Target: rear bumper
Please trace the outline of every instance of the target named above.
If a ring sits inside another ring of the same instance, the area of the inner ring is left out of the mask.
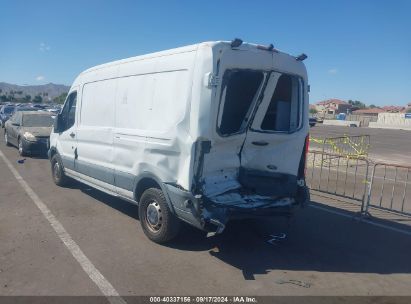
[[[164,184],[166,191],[166,196],[170,207],[180,219],[200,229],[211,232],[222,232],[227,222],[236,219],[248,219],[265,217],[286,216],[291,216],[295,207],[299,205],[303,205],[310,200],[307,186],[299,187],[297,194],[290,203],[286,205],[280,202],[280,199],[275,199],[259,207],[247,207],[243,205],[241,207],[227,204],[216,203],[204,196],[195,196],[189,192],[171,184]]]

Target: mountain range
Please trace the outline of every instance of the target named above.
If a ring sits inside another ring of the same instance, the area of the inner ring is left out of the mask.
[[[60,84],[56,84],[50,83],[42,85],[19,85],[11,84],[3,82],[0,82],[0,95],[13,95],[16,97],[23,97],[29,94],[32,98],[38,95],[43,97],[47,97],[48,99],[52,99],[59,96],[63,93],[68,92],[70,87],[65,85]]]

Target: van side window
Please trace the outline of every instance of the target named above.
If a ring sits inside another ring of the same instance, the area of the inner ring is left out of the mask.
[[[292,132],[298,129],[300,121],[301,102],[302,94],[301,90],[302,86],[301,81],[296,77],[284,74],[279,77],[276,87],[261,125],[261,130],[275,131]]]
[[[64,131],[70,128],[74,125],[75,120],[75,116],[77,97],[77,92],[72,92],[67,98],[66,102],[61,113],[61,118],[63,121],[62,125],[64,126]]]
[[[244,70],[228,70],[224,73],[223,82],[223,90],[222,88],[224,102],[222,112],[222,114],[219,113],[219,130],[222,135],[228,135],[241,132],[246,118],[251,111],[252,105],[264,77],[263,73],[258,71]]]

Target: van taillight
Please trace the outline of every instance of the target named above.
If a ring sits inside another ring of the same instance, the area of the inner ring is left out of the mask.
[[[309,149],[309,135],[307,135],[305,139],[304,148],[302,152],[302,153],[299,166],[298,174],[298,178],[300,179],[304,179],[306,175],[306,167],[307,157]]]

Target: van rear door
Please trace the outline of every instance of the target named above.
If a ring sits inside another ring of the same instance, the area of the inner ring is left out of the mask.
[[[241,169],[239,174],[241,184],[255,190],[259,195],[292,196],[296,190],[299,167],[305,140],[306,132],[302,132],[303,122],[303,108],[304,91],[303,81],[301,77],[284,73],[271,72],[268,78],[267,84],[260,102],[256,107],[254,116],[250,126],[247,130],[246,138],[241,151]]]
[[[241,70],[226,70],[223,75],[217,120],[217,132],[219,136],[214,141],[210,151],[205,157],[203,173],[204,181],[204,193],[209,197],[215,197],[227,192],[242,190],[259,195],[282,197],[292,196],[296,191],[298,171],[306,134],[303,130],[303,80],[299,76],[272,71],[264,71],[240,69]]]
[[[261,71],[238,69],[231,69],[224,72],[222,82],[219,88],[220,93],[216,127],[216,133],[209,153],[205,154],[202,176],[203,176],[203,193],[210,197],[241,187],[238,180],[238,173],[241,165],[240,156],[242,148],[246,138],[246,133],[247,123],[251,117],[254,108],[266,81],[266,74]]]

